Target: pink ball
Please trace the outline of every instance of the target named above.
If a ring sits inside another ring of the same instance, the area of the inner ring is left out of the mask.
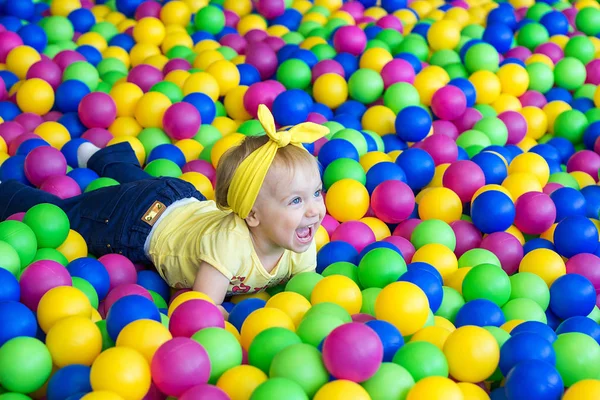
[[[172,314],[170,318],[169,329],[173,337],[184,337],[189,338],[197,332],[205,328],[214,327],[225,328],[224,318],[220,310],[213,304],[207,301],[199,299],[194,299],[185,302],[178,306]]]
[[[178,397],[195,386],[207,383],[210,375],[210,361],[207,353],[203,346],[191,339],[182,337],[177,337],[166,342],[159,347],[154,356],[151,363],[151,369],[152,379],[154,383],[161,392],[169,396]]]
[[[171,138],[176,140],[189,139],[195,136],[199,129],[201,124],[201,117],[199,111],[192,104],[185,102],[172,104],[165,112],[163,118],[163,122],[164,130]]]
[[[320,114],[315,112],[310,112],[307,117],[307,122],[311,122],[319,124],[323,124],[323,123],[327,122],[327,118]]]
[[[39,187],[47,178],[57,175],[66,175],[67,163],[63,154],[58,150],[49,146],[42,146],[34,149],[26,156],[24,166],[26,178],[34,185]]]
[[[458,139],[459,134],[458,130],[453,122],[449,121],[441,120],[437,120],[432,122],[433,134],[436,135],[444,135],[449,137],[454,140]]]
[[[224,10],[223,13],[225,17],[225,26],[229,27],[236,28],[240,20],[240,17],[232,11],[230,10]]]
[[[85,57],[80,53],[76,51],[72,50],[63,50],[54,56],[53,61],[60,69],[64,71],[68,66],[76,62],[83,61],[87,61]]]
[[[259,104],[264,104],[270,109],[276,97],[285,90],[284,86],[278,82],[279,85],[269,83],[269,81],[262,82],[258,82],[250,85],[243,98],[244,107],[248,113],[255,117],[256,117]]]
[[[120,285],[110,290],[104,301],[106,311],[109,311],[113,304],[120,299],[126,296],[132,295],[136,295],[144,297],[151,301],[153,301],[152,297],[148,290],[139,285],[129,283]]]
[[[512,235],[505,232],[495,232],[483,238],[480,247],[494,253],[498,258],[504,271],[509,275],[516,273],[524,254],[522,244]]]
[[[216,171],[212,164],[204,160],[191,160],[184,165],[182,169],[182,173],[191,172],[196,172],[200,173],[208,178],[214,185],[216,178]]]
[[[363,313],[359,313],[351,316],[353,322],[360,323],[365,323],[370,321],[375,320],[375,317],[371,316],[373,315]]]
[[[166,399],[166,396],[159,391],[153,383],[152,383],[150,388],[149,390],[142,400],[162,400]]]
[[[329,235],[330,237],[340,224],[337,220],[330,215],[326,214],[323,219],[321,223],[321,224],[325,229]]]
[[[244,36],[248,42],[249,43],[258,43],[263,41],[268,37],[268,33],[265,31],[258,29],[251,29],[251,30],[247,32]]]
[[[282,39],[276,36],[270,36],[266,38],[265,38],[263,42],[264,43],[268,45],[273,51],[278,52],[282,47],[286,45],[286,42]]]
[[[325,338],[322,351],[323,355],[323,361],[328,371],[337,379],[344,379],[359,383],[369,379],[375,374],[381,365],[383,357],[383,345],[377,333],[368,326],[360,323],[353,322],[342,325],[336,328]]]
[[[447,85],[437,90],[434,94],[431,101],[432,112],[439,118],[445,120],[453,120],[461,116],[467,108],[467,102],[466,97],[463,91],[457,87],[452,85]]]
[[[25,212],[20,212],[11,215],[5,220],[9,220],[20,221],[22,222],[25,215]]]
[[[375,235],[369,226],[362,222],[358,221],[349,221],[340,224],[330,237],[331,241],[342,241],[347,242],[353,246],[359,253],[368,245],[376,241]]]
[[[591,61],[586,65],[586,73],[587,71],[586,79],[586,83],[588,83],[596,85],[600,85],[600,59],[595,59]]]
[[[127,81],[135,84],[142,89],[143,92],[147,92],[157,83],[163,81],[163,73],[158,69],[150,65],[145,64],[141,64],[134,67],[130,70],[127,77]]]
[[[364,12],[364,6],[359,1],[353,0],[348,2],[344,3],[340,9],[340,11],[344,11],[348,13],[355,19],[357,19],[363,16]]]
[[[178,400],[230,400],[230,397],[223,391],[219,388],[215,386],[207,384],[202,384],[194,387],[186,391]]]
[[[515,111],[505,111],[498,115],[498,118],[506,125],[508,132],[508,137],[507,144],[516,144],[520,142],[525,137],[527,130],[527,122],[525,118],[519,113]]]
[[[36,311],[40,300],[46,292],[53,288],[60,286],[72,286],[72,281],[68,271],[64,266],[55,261],[49,260],[40,260],[32,263],[24,270],[20,278],[20,282],[21,296],[20,301],[30,309],[35,312]]]
[[[44,180],[40,187],[41,190],[45,191],[54,195],[62,199],[66,199],[71,198],[77,196],[81,194],[81,189],[78,183],[72,178],[66,175],[54,175],[56,176],[51,176]]]
[[[436,166],[442,164],[455,162],[458,158],[458,147],[453,139],[447,135],[435,134],[425,138],[422,142],[421,149],[427,151],[432,157]]]
[[[546,184],[543,189],[543,193],[550,195],[556,190],[563,187],[564,186],[558,183],[557,183],[550,182]]]
[[[402,237],[410,241],[412,234],[413,230],[422,222],[420,219],[412,218],[401,222],[402,223],[398,224],[394,230],[393,235]]]
[[[384,242],[390,243],[396,246],[400,251],[406,263],[410,263],[414,254],[416,250],[410,241],[401,236],[390,236],[383,239]]]
[[[415,198],[412,189],[404,182],[397,180],[387,180],[378,185],[374,190],[371,197],[371,206],[376,216],[384,222],[393,224],[401,222],[409,217],[414,209],[415,205]]]
[[[386,64],[381,71],[381,75],[383,79],[384,83],[384,87],[387,88],[395,83],[402,82],[413,84],[415,79],[415,72],[411,64],[405,60],[401,59],[393,59]]]
[[[481,112],[474,108],[467,108],[459,117],[452,121],[460,133],[464,132],[473,128],[473,127],[479,120],[483,118]]]
[[[96,146],[100,148],[105,148],[108,142],[114,138],[111,132],[105,129],[101,128],[91,128],[85,132],[82,136],[82,138],[87,140]]]
[[[577,152],[570,157],[567,163],[567,172],[579,171],[584,172],[591,176],[597,183],[598,179],[598,172],[600,169],[600,155],[590,150],[582,150]]]
[[[333,39],[333,46],[338,53],[343,52],[349,53],[356,56],[360,55],[366,49],[367,38],[365,32],[356,25],[346,25],[348,26],[343,26],[336,30]]]
[[[6,121],[0,124],[0,137],[3,138],[7,145],[10,145],[13,140],[27,131],[23,126],[18,123],[14,121]]]
[[[442,180],[443,186],[450,189],[456,193],[463,203],[470,202],[473,196],[478,189],[485,185],[485,176],[481,168],[475,163],[469,160],[462,160],[451,164],[445,172]]]
[[[519,97],[519,99],[523,107],[532,106],[538,108],[543,108],[547,103],[545,96],[541,93],[533,90],[529,90]]]
[[[62,81],[62,70],[57,64],[52,61],[48,60],[40,60],[31,66],[27,72],[26,79],[38,78],[43,80],[47,82],[54,90],[58,87]]]
[[[450,223],[450,227],[453,229],[456,239],[456,246],[454,252],[457,257],[461,256],[467,251],[479,247],[482,240],[482,233],[470,222],[462,220],[457,220]]]
[[[401,21],[396,16],[392,14],[389,14],[384,16],[377,21],[375,25],[382,28],[387,29],[392,29],[398,31],[399,33],[403,33],[403,26]]]
[[[0,79],[0,101],[2,101],[6,99],[8,95],[8,93],[6,89],[6,85],[3,79]]]
[[[153,17],[158,19],[160,18],[161,4],[155,1],[143,1],[137,8],[135,12],[135,20],[139,20],[145,17]]]
[[[219,41],[222,46],[227,46],[233,49],[239,54],[244,54],[247,44],[247,40],[242,36],[236,33],[231,33],[223,36]]]
[[[254,4],[258,12],[267,19],[273,19],[278,17],[282,15],[285,11],[286,6],[283,0],[256,0]]]
[[[50,111],[50,112],[44,115],[43,117],[44,121],[51,121],[56,122],[62,117],[62,113],[58,111]]]
[[[312,84],[320,76],[328,73],[332,73],[337,74],[345,78],[345,72],[341,64],[334,60],[330,59],[326,59],[318,62],[312,69]]]
[[[187,71],[192,68],[190,62],[184,59],[180,58],[175,58],[168,61],[163,68],[163,74],[167,74],[175,70],[182,70]]]
[[[554,43],[550,42],[547,42],[540,45],[535,49],[534,53],[538,54],[542,54],[548,56],[552,61],[555,64],[563,58],[564,58],[564,53],[561,47]]]
[[[314,156],[318,156],[319,152],[322,147],[328,140],[326,137],[324,137],[319,139],[315,142],[314,143],[314,150],[313,154]]]
[[[572,273],[579,274],[587,278],[593,285],[597,292],[600,291],[600,258],[594,254],[580,253],[570,258],[566,263],[566,271],[570,274]]]
[[[14,156],[16,153],[20,145],[24,142],[30,139],[40,139],[40,137],[36,134],[30,132],[26,132],[13,139],[10,143],[8,147],[8,154],[12,156]]]
[[[110,280],[109,291],[116,287],[125,284],[135,284],[137,281],[137,274],[134,266],[132,262],[124,256],[119,254],[106,254],[98,259],[104,266],[109,274]]]
[[[544,193],[534,192],[529,192],[520,196],[515,203],[515,217],[514,224],[522,233],[537,235],[542,233],[551,227],[555,220],[557,211],[555,205],[550,196]]]
[[[4,31],[0,33],[0,63],[5,63],[8,53],[14,48],[23,45],[23,42],[21,38],[17,33],[10,31]]]
[[[521,46],[516,46],[508,51],[508,52],[504,54],[505,59],[506,58],[516,58],[522,61],[524,61],[533,54],[532,53],[531,51],[525,47]]]
[[[116,120],[117,110],[115,102],[110,95],[102,92],[92,92],[83,97],[78,107],[78,114],[82,124],[88,128],[107,128]]]
[[[255,67],[259,72],[261,79],[263,80],[273,76],[276,71],[278,64],[277,55],[271,47],[263,43],[254,42],[249,44],[246,49],[246,63]]]
[[[44,122],[41,116],[33,113],[21,113],[13,120],[24,127],[26,131],[32,131],[39,125]]]

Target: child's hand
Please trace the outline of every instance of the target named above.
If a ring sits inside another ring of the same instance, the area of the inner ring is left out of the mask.
[[[224,300],[230,283],[229,279],[211,265],[205,262],[202,262],[199,267],[192,289],[192,290],[201,292],[207,295],[213,300],[214,304],[220,305]]]

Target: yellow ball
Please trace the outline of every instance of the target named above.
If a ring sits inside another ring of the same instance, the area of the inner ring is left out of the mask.
[[[145,43],[139,43],[134,45],[129,54],[131,62],[131,66],[136,66],[142,64],[144,60],[145,60],[152,56],[161,54],[161,51],[159,47],[151,44]]]
[[[433,23],[430,27],[427,33],[427,38],[431,49],[435,51],[442,50],[451,50],[457,47],[460,41],[461,26],[458,22],[450,20],[441,20]]]
[[[213,76],[206,72],[197,72],[190,75],[186,80],[184,84],[182,89],[185,96],[191,93],[196,93],[198,92],[203,93],[210,97],[213,101],[217,101],[219,99],[220,89],[219,85],[217,81]]]
[[[66,239],[56,250],[60,252],[66,258],[68,262],[70,262],[78,258],[87,257],[88,253],[88,248],[84,238],[77,231],[70,229],[68,235]]]
[[[238,33],[241,35],[244,35],[251,30],[260,30],[265,31],[267,28],[267,22],[262,16],[255,14],[250,14],[241,18],[237,26]]]
[[[136,103],[134,113],[135,118],[140,125],[145,128],[163,128],[163,116],[166,111],[172,104],[169,98],[165,95],[159,92],[149,92],[144,94]]]
[[[318,251],[326,244],[330,242],[330,238],[328,233],[326,229],[321,225],[318,229],[315,235],[315,239],[317,251]],[[1,152],[0,154],[0,159],[1,157]],[[0,166],[1,164],[1,159],[0,161]]]
[[[382,152],[376,151],[371,151],[362,156],[359,161],[365,172],[368,172],[371,167],[382,162],[393,162],[391,158],[388,154]]]
[[[59,16],[66,17],[73,11],[77,9],[81,8],[81,4],[80,0],[54,0],[50,2],[50,11],[53,16]]]
[[[34,133],[47,142],[53,147],[60,150],[71,138],[69,133],[67,129],[61,124],[57,122],[51,121],[46,121],[39,125],[34,129]]]
[[[522,104],[518,98],[510,94],[502,93],[491,105],[498,114],[507,111],[514,111],[519,112],[522,108]]]
[[[113,392],[119,395],[125,399],[142,399],[150,389],[151,383],[150,367],[145,358],[138,352],[132,349],[125,347],[114,347],[102,352],[96,359],[92,365],[91,369],[90,378],[91,386],[94,391],[104,390]]]
[[[73,316],[61,320],[54,324],[47,334],[46,339],[46,345],[52,357],[54,365],[60,368],[70,365],[75,364],[90,366],[102,351],[102,333],[96,324],[89,317]]]
[[[395,133],[395,124],[396,116],[392,110],[382,105],[375,105],[375,106],[368,108],[362,117],[362,121],[363,129],[374,132],[381,136],[391,133]]]
[[[554,124],[557,117],[565,111],[572,109],[570,105],[563,101],[557,100],[548,103],[542,108],[547,117],[548,123],[548,132],[554,134]]]
[[[474,73],[468,78],[475,88],[477,94],[476,99],[476,104],[491,104],[498,99],[501,93],[501,82],[497,75],[489,71],[485,71],[481,70]]]
[[[558,254],[551,250],[542,248],[533,250],[524,256],[519,265],[519,272],[529,272],[539,276],[541,278],[547,283],[548,287],[559,277],[566,274],[566,268],[564,260]]]
[[[124,398],[113,392],[105,391],[96,391],[89,393],[81,398],[83,400],[125,400]]]
[[[342,179],[334,183],[328,190],[326,198],[326,203],[327,209],[332,217],[341,222],[356,220],[360,219],[367,213],[369,206],[369,194],[364,185],[357,181],[349,178],[347,179]]]
[[[410,390],[405,400],[464,400],[462,392],[456,383],[449,379],[449,378],[437,376],[431,376],[419,380]]]
[[[374,47],[365,51],[360,58],[359,65],[360,68],[371,69],[379,73],[380,73],[384,66],[394,58],[387,50],[378,47]]]
[[[198,159],[201,153],[204,148],[200,143],[193,139],[185,139],[176,141],[175,146],[179,148],[183,153],[187,162]]]
[[[423,246],[417,250],[413,256],[412,262],[424,262],[432,265],[441,274],[444,281],[458,269],[458,262],[456,256],[452,250],[441,244],[435,243],[431,243]]]
[[[77,45],[80,46],[87,45],[91,46],[95,48],[99,51],[102,52],[106,50],[108,46],[106,39],[98,33],[94,32],[88,32],[81,35],[77,40]]]
[[[400,331],[403,336],[411,335],[418,331],[424,327],[429,315],[429,302],[426,295],[421,288],[410,282],[395,282],[384,287],[377,297],[375,304],[375,315],[377,319],[383,320],[393,324]]]
[[[461,29],[469,23],[470,19],[469,12],[465,9],[457,7],[449,9],[445,14],[444,17],[445,20],[452,20],[458,22],[461,28]]]
[[[554,64],[552,60],[547,56],[543,54],[534,54],[530,56],[525,60],[525,64],[528,66],[535,63],[541,63],[547,65],[550,69],[554,70]]]
[[[569,173],[577,182],[580,188],[582,188],[596,184],[594,178],[587,173],[582,171],[574,171]]]
[[[516,172],[508,175],[503,181],[502,186],[510,192],[512,199],[516,201],[522,194],[529,192],[542,192],[542,186],[540,182],[540,179],[531,173],[525,172]],[[534,153],[525,153],[529,155]]]
[[[450,332],[454,331],[456,328],[452,322],[445,318],[440,316],[434,316],[434,325],[440,327],[444,328]]]
[[[167,314],[169,318],[170,318],[177,307],[187,301],[197,299],[208,301],[214,304],[214,301],[207,295],[201,292],[189,291],[190,292],[185,292],[179,295],[174,299],[170,302]]]
[[[199,42],[195,45],[193,49],[196,54],[200,54],[202,52],[206,50],[213,50],[218,48],[222,46],[217,41],[213,40],[206,39]]]
[[[116,26],[127,19],[127,17],[123,14],[117,11],[116,11],[108,13],[104,19],[104,22],[108,22]]]
[[[214,200],[215,198],[214,189],[211,181],[205,176],[198,172],[190,171],[183,174],[178,178],[190,183],[203,195],[209,200]]]
[[[473,268],[470,266],[467,267],[462,267],[455,271],[449,276],[444,280],[444,284],[462,294],[462,290],[463,282],[468,272]]]
[[[568,388],[561,399],[565,400],[594,400],[600,398],[600,380],[594,379],[586,379],[577,382]]]
[[[518,64],[508,63],[499,68],[496,74],[500,80],[502,93],[510,94],[517,97],[523,95],[528,89],[530,80],[526,69],[519,65]]]
[[[223,103],[227,113],[231,118],[238,120],[245,121],[250,119],[253,117],[245,110],[243,101],[244,96],[248,89],[248,86],[241,85],[231,89],[226,95]]]
[[[164,80],[167,81],[174,83],[181,89],[182,89],[183,85],[184,84],[186,79],[191,75],[188,71],[180,70],[175,70],[170,72],[166,75]]]
[[[490,398],[486,391],[479,386],[472,383],[466,382],[459,382],[457,384],[463,394],[465,400],[489,400]]]
[[[292,320],[295,326],[298,327],[305,313],[311,308],[311,303],[303,296],[294,292],[281,292],[270,298],[264,307],[269,307],[276,308],[286,313]]]
[[[238,86],[240,82],[240,75],[239,71],[235,65],[229,61],[225,60],[220,60],[211,64],[206,70],[206,72],[213,76],[216,80],[220,90],[220,96],[225,96],[230,91]]]
[[[319,44],[326,44],[327,42],[326,40],[320,37],[312,36],[314,37],[309,37],[304,40],[300,45],[300,48],[309,50],[313,47]]]
[[[327,73],[318,77],[315,81],[313,87],[313,95],[316,101],[325,105],[334,110],[347,100],[348,96],[348,88],[346,80],[340,75],[333,73]]]
[[[410,342],[424,341],[433,344],[441,350],[443,350],[443,347],[447,339],[451,332],[447,329],[437,326],[428,326],[423,328],[418,331],[411,337]]]
[[[206,50],[199,53],[195,58],[193,63],[193,67],[198,69],[205,70],[212,64],[217,61],[225,60],[224,55],[215,49],[209,49],[211,50]]]
[[[239,16],[242,17],[251,13],[252,9],[252,4],[250,0],[225,0],[223,4],[224,9],[232,11]]]
[[[65,318],[73,316],[80,316],[90,319],[92,307],[87,297],[80,290],[70,286],[60,286],[49,290],[40,300],[38,307],[37,314],[38,322],[42,330],[47,333],[57,322]]]
[[[190,21],[191,17],[191,10],[185,2],[179,1],[172,1],[163,5],[160,14],[160,18],[162,22],[166,25],[179,25],[184,27],[188,25]]]
[[[527,129],[526,136],[531,138],[535,140],[540,139],[547,132],[548,126],[548,118],[546,114],[543,110],[536,107],[531,106],[527,106],[522,108],[520,112],[525,119],[527,123]]]
[[[217,116],[213,121],[212,125],[220,131],[223,136],[235,133],[240,124],[235,120],[231,118],[222,116]]]
[[[0,154],[7,153],[7,146],[5,141],[1,136],[0,138]],[[0,124],[2,124],[2,122],[4,121],[0,120]]]
[[[447,84],[451,80],[448,74],[442,67],[429,65],[415,76],[414,86],[419,93],[422,104],[430,107],[433,94],[439,89]]]
[[[22,112],[29,112],[39,115],[43,115],[47,113],[51,110],[55,100],[54,89],[44,80],[37,78],[25,80],[18,90],[16,98],[18,105]]]
[[[485,380],[491,376],[497,368],[500,355],[500,351],[498,343],[493,335],[483,328],[476,326],[464,326],[458,328],[450,334],[446,341],[443,351],[448,363],[450,375],[459,381],[475,383]]]
[[[230,300],[233,304],[237,304],[247,299],[254,298],[264,300],[265,302],[269,300],[271,296],[265,291],[261,291],[263,292],[258,292],[246,294],[237,295]]]
[[[518,319],[516,319],[514,320],[510,320],[501,325],[500,328],[510,334],[513,329],[517,326],[526,321]]]
[[[166,34],[165,27],[159,19],[152,17],[144,17],[138,21],[133,30],[133,37],[137,43],[148,43],[156,46],[160,46],[165,38]]]
[[[115,136],[130,136],[137,137],[144,128],[139,124],[135,118],[131,117],[119,117],[108,127],[108,131],[112,133],[114,137]]]
[[[365,217],[358,220],[368,226],[373,232],[375,236],[377,241],[380,241],[390,236],[391,236],[391,231],[387,224],[379,219],[374,217]]]
[[[283,311],[277,308],[272,308],[261,308],[251,313],[244,322],[241,329],[241,345],[247,350],[254,339],[258,334],[267,329],[274,327],[279,327],[287,329],[291,331],[295,331],[295,326],[293,321],[290,316]]]
[[[315,0],[314,4],[316,5],[314,6],[320,6],[325,8],[332,12],[339,9],[342,5],[342,0]]]
[[[146,360],[150,364],[155,353],[162,344],[172,339],[172,336],[168,329],[161,323],[153,320],[141,319],[130,323],[123,328],[117,337],[116,344],[117,347],[126,347],[138,351]]]
[[[41,60],[40,54],[32,47],[26,45],[22,45],[14,48],[7,54],[5,64],[7,69],[15,74],[21,80],[26,78],[26,75],[30,67],[37,62]]]
[[[522,153],[515,157],[510,164],[508,171],[509,174],[518,173],[529,173],[535,176],[538,180],[541,186],[542,187],[546,185],[550,175],[549,166],[543,157],[535,153]]]
[[[460,219],[462,214],[462,204],[460,199],[456,193],[449,189],[444,187],[436,187],[428,190],[421,199],[418,205],[418,213],[422,220],[434,219],[438,219],[448,223],[455,221]]]
[[[541,234],[540,233],[540,238],[545,239],[553,243],[554,243],[554,230],[556,229],[557,223],[555,223],[551,225],[551,227]]]
[[[360,289],[356,283],[348,277],[341,275],[331,275],[320,280],[313,289],[310,300],[312,305],[328,302],[337,304],[344,308],[350,315],[360,312],[362,305],[362,294]]]
[[[128,52],[121,47],[113,46],[108,46],[102,53],[103,59],[110,58],[115,58],[119,60],[128,68],[129,68],[131,64],[131,60]]]
[[[249,399],[256,388],[268,379],[267,375],[258,368],[248,365],[239,365],[228,370],[221,375],[216,384],[216,386],[223,390],[228,395],[231,400],[245,400]]]
[[[219,160],[222,156],[228,149],[241,143],[245,139],[244,135],[237,133],[233,133],[224,136],[216,142],[213,146],[211,150],[211,162],[214,168],[217,168]]]
[[[225,322],[225,330],[226,330],[234,335],[238,341],[239,343],[241,339],[239,332],[237,330],[230,322],[226,321]]]
[[[355,400],[371,400],[371,398],[366,390],[360,384],[347,380],[336,380],[325,384],[319,389],[313,398],[315,400],[346,400],[350,399]]]
[[[445,172],[449,167],[452,164],[448,163],[443,163],[445,164],[440,164],[437,166],[435,168],[434,176],[432,180],[432,181],[426,186],[431,188],[436,187],[443,187],[443,177],[445,173]]]
[[[10,156],[6,153],[0,152],[0,167]]]

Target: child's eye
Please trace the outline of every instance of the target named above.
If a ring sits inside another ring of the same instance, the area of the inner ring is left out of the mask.
[[[322,193],[322,190],[321,189],[317,190],[314,194],[314,197],[320,197]]]
[[[298,197],[294,198],[291,202],[291,204],[292,204],[296,205],[301,203],[302,201],[300,197]]]

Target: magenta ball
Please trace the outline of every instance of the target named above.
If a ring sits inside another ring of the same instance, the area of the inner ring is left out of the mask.
[[[0,124],[0,135],[7,145],[10,145],[12,141],[18,137],[26,132],[26,129],[20,124],[14,121],[6,121]]]
[[[333,46],[338,53],[345,52],[357,56],[361,54],[366,49],[367,38],[365,32],[357,26],[353,25],[346,25],[348,26],[343,26],[337,29],[333,37]]]
[[[170,318],[169,329],[173,337],[190,337],[200,330],[205,328],[214,327],[225,328],[224,318],[220,310],[213,304],[207,301],[199,299],[193,299],[185,302],[178,306],[173,312]]]
[[[6,89],[6,85],[3,79],[0,79],[0,101],[2,101],[6,99],[8,95],[8,93]]]
[[[21,38],[17,33],[10,31],[4,31],[0,33],[0,63],[4,63],[9,52],[14,48],[23,45],[23,42]]]
[[[278,37],[274,36],[270,36],[266,38],[265,38],[263,42],[264,43],[268,45],[273,51],[278,52],[286,43],[284,40]]]
[[[469,160],[461,160],[450,165],[445,172],[442,180],[443,186],[450,189],[456,193],[463,203],[470,202],[476,191],[485,185],[485,176],[481,168],[475,163]]]
[[[529,90],[519,97],[519,99],[523,107],[531,106],[538,108],[543,108],[547,103],[545,96],[541,93],[537,91]]]
[[[151,364],[151,369],[152,379],[154,383],[161,392],[169,396],[178,397],[195,386],[207,383],[210,375],[210,361],[207,353],[203,346],[191,339],[182,337],[178,337],[170,340],[161,345],[154,355]]]
[[[72,281],[68,271],[64,266],[53,260],[40,260],[32,263],[24,270],[20,278],[20,282],[21,296],[20,301],[32,311],[36,311],[40,300],[46,292],[53,288],[60,286],[72,286]]]
[[[223,13],[225,17],[225,26],[235,28],[239,22],[241,17],[237,15],[237,14],[230,10],[224,9]]]
[[[72,178],[66,175],[55,175],[51,176],[44,180],[40,187],[41,190],[45,191],[54,195],[62,199],[66,199],[71,198],[77,196],[81,194],[81,189],[78,183]]]
[[[453,122],[449,121],[441,120],[437,120],[432,122],[433,134],[436,135],[444,135],[449,137],[454,140],[460,135],[456,126]]]
[[[236,33],[230,33],[225,35],[221,38],[219,42],[222,46],[226,46],[231,48],[239,54],[243,54],[247,45],[247,40],[242,36]]]
[[[459,133],[464,132],[473,128],[476,123],[484,117],[481,112],[474,108],[467,108],[460,116],[453,121],[453,122],[457,129]]]
[[[403,26],[400,20],[396,16],[392,14],[388,14],[379,19],[376,23],[376,26],[386,29],[392,29],[397,31],[401,33],[403,33]]]
[[[148,290],[141,286],[136,284],[129,283],[117,286],[110,291],[104,300],[105,310],[108,311],[116,301],[126,296],[135,295],[141,296],[153,301],[152,297]]]
[[[323,227],[327,232],[330,237],[340,224],[337,220],[330,215],[326,214],[323,219],[321,223]]]
[[[272,19],[281,16],[285,11],[286,6],[283,0],[255,0],[254,4],[258,12],[267,19]]]
[[[365,323],[370,321],[375,320],[375,317],[371,316],[373,315],[363,313],[359,313],[357,314],[353,314],[351,317],[353,322],[361,323]]]
[[[368,245],[376,241],[375,235],[369,226],[362,222],[358,221],[348,221],[339,225],[331,236],[331,241],[344,241],[350,244],[359,252],[363,250]]]
[[[63,114],[61,112],[57,111],[51,111],[49,112],[43,116],[44,121],[51,121],[56,122],[61,118]]]
[[[434,134],[424,139],[422,142],[421,148],[429,153],[433,159],[436,166],[442,164],[455,162],[458,158],[458,147],[453,139],[448,136],[440,134]]]
[[[103,148],[107,146],[108,142],[114,138],[111,132],[105,129],[101,128],[91,128],[85,132],[82,136],[82,138],[87,140],[99,148]]]
[[[467,108],[467,101],[464,92],[458,87],[451,85],[447,85],[437,90],[433,95],[431,102],[431,107],[434,114],[439,118],[445,120],[454,120],[463,114]]]
[[[24,127],[26,131],[33,131],[39,125],[44,122],[41,116],[36,114],[28,112],[20,114],[16,117],[15,117],[14,121]]]
[[[72,50],[65,50],[60,52],[54,56],[53,61],[60,69],[64,71],[68,66],[76,62],[83,61],[87,61],[85,57],[80,53],[76,51]]]
[[[325,117],[321,114],[314,112],[310,112],[307,117],[307,122],[311,122],[319,124],[323,124],[323,123],[327,122],[327,118]]]
[[[527,122],[523,115],[515,111],[506,111],[499,114],[498,117],[506,126],[508,131],[508,135],[507,144],[516,144],[523,140],[526,134],[527,130]]]
[[[318,62],[312,69],[312,82],[314,83],[315,80],[322,75],[329,73],[333,73],[345,77],[345,73],[344,69],[340,63],[334,60],[327,59]]]
[[[210,181],[214,183],[216,179],[216,171],[212,164],[204,160],[191,160],[184,165],[182,169],[182,173],[191,172],[197,172],[207,177]]]
[[[38,78],[47,82],[54,90],[58,87],[62,81],[62,70],[57,64],[52,61],[48,60],[40,60],[31,66],[27,72],[26,79]]]
[[[263,82],[258,82],[250,85],[245,94],[243,99],[244,107],[252,116],[256,117],[259,105],[264,104],[270,109],[276,97],[286,89],[281,83],[280,86],[269,84],[269,80]]]
[[[567,273],[579,274],[587,278],[594,286],[597,292],[600,291],[600,258],[594,254],[584,253],[580,253],[570,258],[566,263],[566,269]]]
[[[392,224],[398,223],[408,218],[414,209],[415,205],[415,198],[412,189],[404,182],[397,180],[387,180],[378,185],[373,192],[371,198],[371,206],[376,216],[384,222]]]
[[[391,235],[383,239],[384,242],[390,243],[396,246],[400,251],[406,263],[410,263],[415,252],[416,251],[413,244],[408,240],[403,237]]]
[[[148,391],[142,400],[164,400],[166,399],[166,395],[162,394],[158,389],[155,384],[152,383],[149,390]]]
[[[184,59],[180,58],[175,58],[168,61],[163,68],[163,74],[167,74],[170,72],[177,70],[183,70],[188,71],[191,67],[191,66],[190,62]]]
[[[590,150],[581,150],[570,157],[567,163],[567,172],[571,172],[578,171],[584,172],[591,176],[595,181],[598,181],[598,172],[600,168],[600,155]]]
[[[386,64],[381,71],[381,75],[383,79],[384,83],[384,87],[387,88],[395,83],[404,82],[408,83],[413,84],[415,79],[415,72],[411,64],[405,60],[401,59],[393,59]]]
[[[78,114],[82,124],[88,128],[107,128],[115,121],[117,114],[117,110],[115,102],[111,96],[102,92],[92,92],[83,97],[78,107]]]
[[[557,211],[555,205],[550,196],[544,193],[534,192],[529,192],[520,196],[515,203],[515,215],[514,224],[520,231],[526,234],[538,235],[550,228],[555,221]]]
[[[554,191],[563,187],[564,186],[558,183],[550,182],[546,184],[543,189],[543,193],[548,194],[546,195],[551,195]]]
[[[383,345],[377,333],[372,329],[366,325],[354,322],[342,325],[336,328],[325,338],[322,351],[323,355],[323,361],[328,371],[337,379],[344,379],[359,383],[369,379],[375,374],[381,365],[383,357]]]
[[[423,221],[416,218],[412,218],[404,221],[397,225],[393,232],[393,235],[402,237],[408,240],[410,240],[413,230]]]
[[[40,139],[40,137],[36,134],[30,132],[26,132],[13,139],[10,143],[8,147],[8,154],[12,156],[14,156],[16,153],[20,145],[24,142],[30,139]]]
[[[454,252],[457,257],[462,256],[465,252],[480,246],[482,239],[482,234],[470,221],[458,220],[450,223],[450,226],[454,232],[456,239],[456,246]]]
[[[224,391],[217,387],[212,385],[206,384],[201,384],[203,385],[198,385],[186,391],[178,400],[230,400],[230,398]]]
[[[353,0],[352,1],[346,2],[341,6],[340,11],[344,11],[351,15],[354,19],[357,19],[363,16],[364,12],[364,6],[359,1]]]
[[[63,154],[58,150],[49,146],[42,146],[34,149],[26,156],[24,166],[25,174],[28,180],[34,185],[39,187],[48,177],[56,175],[66,175],[67,163]]]
[[[134,67],[130,70],[127,77],[127,81],[135,84],[141,88],[143,92],[147,92],[157,83],[163,81],[163,73],[158,69],[150,65],[145,64],[141,64]]]
[[[25,215],[25,212],[20,212],[11,215],[5,220],[9,220],[20,221],[22,222]]]
[[[255,42],[248,45],[246,51],[246,58],[245,62],[255,67],[259,72],[261,79],[266,79],[274,75],[278,65],[277,53],[269,46],[267,44]]]
[[[160,12],[162,8],[161,4],[155,1],[143,1],[137,8],[135,14],[135,20],[139,20],[146,17],[153,17],[159,19],[160,17]]]
[[[137,275],[135,267],[131,261],[124,256],[119,254],[107,254],[97,259],[105,266],[110,278],[110,282],[109,291],[116,287],[125,284],[135,284],[137,281]]]
[[[494,253],[498,258],[504,271],[509,275],[516,273],[524,254],[522,245],[517,238],[506,232],[495,232],[485,237],[482,241],[480,247]]]
[[[269,36],[267,32],[263,30],[257,29],[251,29],[250,31],[246,32],[244,36],[248,42],[249,43],[258,43],[263,41]]]
[[[589,83],[595,85],[600,85],[600,59],[595,59],[591,61],[586,65],[586,73],[587,71],[586,79],[586,83]]]
[[[540,45],[535,49],[534,53],[541,54],[545,55],[551,59],[554,64],[555,64],[563,58],[564,58],[564,53],[561,47],[556,44],[551,42],[547,42]]]
[[[199,111],[192,104],[185,102],[172,104],[165,112],[163,118],[163,124],[164,130],[171,138],[176,140],[189,139],[195,136],[199,129],[201,124],[201,117]]]
[[[522,61],[524,61],[533,54],[532,53],[531,51],[525,47],[521,46],[516,46],[508,51],[508,52],[504,54],[505,59],[506,58],[516,58]]]

